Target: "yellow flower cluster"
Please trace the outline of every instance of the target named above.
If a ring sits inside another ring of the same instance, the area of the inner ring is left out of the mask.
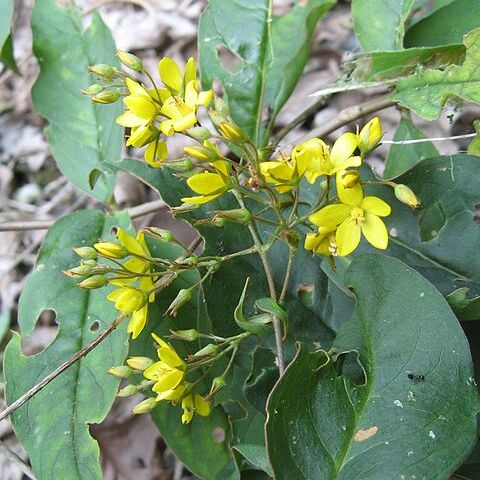
[[[197,123],[197,117],[196,113],[199,106],[208,106],[213,96],[212,90],[200,91],[197,76],[196,65],[193,58],[188,59],[183,75],[177,64],[168,57],[164,57],[159,63],[158,69],[161,80],[166,88],[162,89],[156,88],[148,90],[139,83],[127,77],[125,83],[129,93],[124,99],[126,111],[116,119],[118,124],[130,128],[130,135],[126,144],[138,147],[148,146],[145,152],[145,161],[153,167],[160,167],[168,155],[165,138],[176,132],[183,132]]]

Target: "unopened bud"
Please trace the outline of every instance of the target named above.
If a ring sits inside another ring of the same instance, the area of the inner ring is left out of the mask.
[[[126,378],[130,377],[133,373],[132,369],[129,367],[124,365],[120,365],[120,366],[113,367],[108,370],[108,374],[109,373],[114,376],[121,378]]]
[[[383,134],[380,119],[377,117],[375,117],[366,124],[361,130],[358,136],[359,140],[359,148],[362,153],[368,152],[372,150],[377,146],[381,139]]]
[[[82,266],[83,265],[87,265],[91,267],[96,267],[97,265],[97,261],[94,259],[88,259],[81,261]]]
[[[86,276],[92,273],[92,271],[93,267],[83,264],[79,266],[66,271],[64,271],[64,274],[71,277],[81,277]]]
[[[78,287],[85,289],[95,289],[104,287],[108,282],[107,278],[103,275],[94,275],[84,280],[77,284]]]
[[[86,88],[81,90],[81,93],[87,95],[94,95],[98,94],[104,90],[104,88],[102,85],[98,84],[92,84]]]
[[[192,296],[191,289],[181,289],[178,293],[176,297],[173,301],[168,308],[166,312],[167,315],[176,316],[178,312],[185,304],[189,302]]]
[[[225,115],[229,115],[229,109],[226,103],[222,98],[215,96],[214,101],[214,107],[218,112],[223,114]]]
[[[360,177],[357,171],[353,170],[347,170],[342,173],[340,178],[341,180],[342,186],[345,188],[351,188],[355,186],[359,183],[360,179]]]
[[[97,257],[97,253],[95,249],[91,247],[78,247],[73,249],[76,254],[81,257],[89,260],[98,258]]]
[[[201,225],[205,225],[217,227],[223,227],[226,223],[226,219],[218,216],[213,217],[199,220],[192,222],[194,226]]]
[[[235,209],[223,211],[217,211],[215,216],[223,219],[242,224],[246,224],[249,223],[252,217],[251,213],[246,209],[240,208],[242,209]]]
[[[207,140],[211,137],[211,132],[205,127],[197,126],[199,127],[193,127],[186,130],[187,135],[196,140],[200,142]]]
[[[394,193],[397,199],[401,202],[413,208],[416,208],[420,206],[420,202],[414,192],[407,186],[403,184],[397,184],[394,189]]]
[[[230,123],[221,123],[218,127],[218,129],[224,138],[229,141],[233,143],[244,143],[246,139],[246,136],[242,129],[237,126]]]
[[[109,258],[120,259],[124,258],[129,254],[126,248],[119,244],[111,242],[100,242],[95,244],[94,243],[94,247],[97,252]]]
[[[155,400],[154,398],[148,398],[137,405],[132,409],[132,413],[137,414],[141,414],[148,413],[154,409],[158,404]]]
[[[119,92],[115,91],[103,91],[93,96],[91,100],[95,103],[105,104],[109,104],[114,103],[119,99],[121,95]]]
[[[130,69],[138,72],[143,69],[143,64],[140,58],[130,53],[121,50],[117,50],[116,54],[121,63],[125,66]]]
[[[224,376],[218,376],[213,379],[210,392],[209,391],[209,396],[212,396],[219,392],[221,389],[225,387],[226,383]]]
[[[168,243],[172,241],[174,238],[173,233],[169,230],[159,228],[155,227],[148,227],[144,229],[145,234],[160,241]]]
[[[201,357],[209,357],[214,356],[217,354],[218,350],[218,346],[214,344],[208,344],[193,355],[194,358]]]
[[[146,370],[148,368],[154,364],[153,360],[147,357],[131,357],[126,360],[128,361],[127,362],[128,366],[135,370],[142,371]]]
[[[138,393],[138,389],[136,386],[132,385],[127,385],[127,386],[119,390],[117,394],[117,397],[126,398],[131,397],[137,394]]]
[[[186,341],[193,341],[197,340],[199,336],[199,332],[197,330],[193,329],[190,329],[186,330],[179,330],[175,331],[171,330],[171,332],[172,336],[178,339]]]
[[[183,158],[183,159],[167,162],[163,162],[163,166],[179,172],[188,172],[193,169],[194,164],[191,159],[187,158]]]
[[[92,65],[88,67],[88,70],[93,73],[97,75],[102,81],[106,82],[110,82],[113,78],[117,71],[113,66],[104,64],[98,64],[96,65]]]
[[[184,149],[184,153],[189,156],[195,159],[199,160],[203,162],[211,162],[217,159],[218,155],[214,150],[203,146],[185,146]]]
[[[209,110],[208,113],[210,119],[214,125],[215,127],[219,128],[220,124],[226,123],[230,121],[229,117],[228,117],[219,111],[217,110]]]

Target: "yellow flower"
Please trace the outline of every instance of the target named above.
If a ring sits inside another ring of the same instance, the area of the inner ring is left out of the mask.
[[[201,395],[197,394],[189,394],[183,398],[182,403],[183,414],[182,415],[182,423],[186,424],[190,423],[195,413],[201,416],[208,416],[210,413],[210,406],[209,402],[204,399]]]
[[[94,244],[94,247],[97,252],[109,258],[121,259],[127,256],[128,254],[127,250],[123,246],[113,242],[99,242]]]
[[[148,144],[144,154],[145,161],[152,167],[157,168],[161,167],[168,156],[168,151],[167,146],[165,140],[157,138],[155,140]]]
[[[363,190],[360,184],[348,189],[343,188],[341,180],[337,175],[337,192],[339,200],[343,203],[327,206],[308,217],[312,223],[326,230],[336,230],[335,240],[339,256],[346,256],[353,252],[359,244],[362,232],[369,243],[380,249],[386,249],[388,245],[388,234],[385,224],[380,218],[389,215],[391,211],[390,206],[379,198],[371,196],[364,197]]]
[[[380,120],[377,116],[371,120],[363,127],[358,135],[358,139],[359,147],[362,153],[365,153],[372,150],[377,146],[381,139],[383,134]]]
[[[187,181],[188,186],[196,193],[200,196],[181,198],[182,202],[196,205],[197,204],[204,204],[217,198],[230,189],[230,179],[229,175],[230,167],[228,163],[222,160],[218,160],[209,164],[214,168],[215,172],[205,172],[193,175]]]
[[[356,135],[352,133],[343,133],[336,141],[333,146],[331,152],[327,145],[322,140],[315,138],[295,147],[292,152],[292,158],[298,165],[299,171],[303,170],[308,181],[313,184],[318,177],[322,175],[330,176],[348,168],[361,166],[361,158],[358,156],[352,156],[358,145],[358,139]]]
[[[186,372],[186,364],[179,356],[173,347],[156,335],[152,333],[153,337],[158,344],[157,354],[160,360],[144,371],[144,377],[155,382],[152,390],[161,396],[160,400],[165,399],[171,399],[171,397],[181,392],[172,393],[183,383]]]
[[[116,309],[125,313],[132,313],[142,308],[146,303],[147,299],[145,293],[133,287],[128,286],[124,286],[111,292],[106,298],[111,301],[115,303],[115,307]]]
[[[272,183],[278,192],[282,193],[286,193],[292,190],[299,182],[305,171],[305,169],[299,170],[296,162],[288,158],[282,158],[280,161],[268,161],[260,163],[260,171],[267,183]]]
[[[159,133],[153,125],[154,121],[160,112],[160,105],[157,99],[151,96],[144,87],[130,78],[126,78],[125,82],[130,94],[124,100],[127,110],[116,119],[117,123],[125,127],[131,128],[130,136],[126,144],[128,146],[132,145],[137,147],[141,147],[152,141]]]
[[[338,253],[335,236],[335,230],[319,228],[317,232],[313,233],[307,233],[305,240],[304,247],[307,250],[309,250],[316,254],[331,255],[337,255]]]

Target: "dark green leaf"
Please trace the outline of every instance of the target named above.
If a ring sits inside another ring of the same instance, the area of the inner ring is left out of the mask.
[[[28,279],[20,300],[18,320],[21,334],[15,334],[5,350],[6,399],[10,404],[93,339],[113,321],[117,314],[112,303],[106,300],[104,289],[89,291],[75,287],[78,280],[66,276],[61,272],[79,264],[79,257],[72,251],[72,247],[92,244],[100,238],[110,238],[110,228],[119,225],[129,229],[129,220],[125,215],[105,216],[101,211],[89,210],[72,214],[59,220],[49,231],[39,254],[34,271]],[[102,422],[109,410],[117,392],[118,380],[106,372],[108,368],[122,363],[127,353],[127,338],[124,327],[120,327],[84,358],[74,364],[13,414],[12,419],[16,434],[28,452],[37,480],[94,480],[103,478],[99,464],[99,447],[89,434],[89,424]],[[45,310],[54,310],[59,330],[54,340],[45,350],[32,356],[25,356],[22,350],[21,341],[32,335],[40,314]]]
[[[402,174],[422,160],[422,159],[437,156],[438,152],[432,143],[428,142],[421,142],[423,143],[392,145],[387,156],[385,168],[383,176],[387,179],[394,178]],[[401,119],[393,138],[394,141],[399,141],[426,138],[423,133],[405,114]]]
[[[14,10],[14,0],[3,0],[2,10],[0,18],[0,50],[4,44],[7,40],[10,35],[10,31],[12,18]]]
[[[352,14],[356,33],[360,43],[365,51],[400,50],[403,48],[403,39],[405,31],[405,23],[414,3],[414,0],[353,0],[352,5]]]
[[[11,33],[7,38],[3,45],[0,49],[0,62],[4,64],[8,68],[14,72],[18,74],[19,72],[14,56],[13,47],[13,43]]]
[[[480,120],[476,120],[472,123],[475,129],[476,135],[469,145],[468,146],[467,152],[469,155],[480,156]]]
[[[437,10],[429,16],[416,23],[409,28],[405,36],[405,45],[408,47],[420,47],[445,45],[457,43],[461,43],[465,34],[480,26],[480,13],[479,9],[474,7],[471,0],[456,0]]]
[[[92,104],[88,97],[81,94],[80,90],[95,82],[95,77],[87,71],[88,65],[100,63],[119,65],[115,55],[115,46],[109,30],[97,14],[93,14],[90,26],[83,32],[82,20],[78,10],[73,4],[64,9],[53,0],[37,0],[32,14],[33,46],[34,52],[39,61],[41,70],[32,92],[32,97],[36,111],[47,119],[49,124],[45,131],[50,146],[61,171],[78,187],[106,203],[111,199],[115,180],[114,168],[111,163],[117,161],[120,154],[122,142],[122,129],[115,123],[115,119],[122,109],[120,103],[111,105]],[[104,173],[98,179],[94,189],[90,188],[89,175],[94,168]]]
[[[364,382],[356,383],[348,376],[338,374],[332,359],[324,350],[310,354],[302,349],[272,393],[268,405],[267,439],[270,459],[277,479],[305,478],[357,479],[416,478],[437,479],[446,478],[470,451],[476,439],[476,414],[480,405],[478,393],[473,378],[473,371],[467,341],[455,317],[442,297],[428,281],[400,261],[382,255],[365,255],[354,260],[347,272],[347,283],[356,295],[356,307],[353,317],[341,330],[334,346],[339,354],[339,360],[349,352],[357,351],[365,372]]]
[[[268,462],[264,445],[244,444],[238,444],[233,447],[252,465],[252,466],[264,471],[272,476],[271,468]]]
[[[309,55],[309,47],[316,23],[325,12],[334,4],[336,0],[311,0],[307,2],[296,2],[289,13],[281,17],[272,16],[272,2],[268,0],[238,0],[234,1],[210,0],[208,6],[200,19],[199,36],[200,66],[203,86],[210,87],[214,79],[218,79],[223,85],[233,119],[245,130],[257,146],[264,146],[268,141],[276,116],[291,94],[301,75]]]

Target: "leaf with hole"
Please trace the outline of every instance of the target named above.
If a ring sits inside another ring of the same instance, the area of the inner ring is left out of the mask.
[[[85,245],[91,246],[101,238],[109,239],[111,227],[130,228],[127,215],[108,216],[97,210],[84,210],[62,218],[49,230],[39,254],[34,271],[28,278],[20,299],[18,320],[21,333],[13,336],[5,351],[4,366],[6,381],[6,397],[9,405],[93,339],[111,323],[118,313],[105,297],[105,289],[89,291],[76,288],[77,279],[68,277],[61,272],[79,264],[79,257],[72,251],[73,247]],[[66,480],[94,480],[103,478],[100,467],[98,443],[89,435],[89,424],[102,422],[115,399],[119,380],[107,373],[108,369],[123,362],[128,350],[125,328],[121,326],[84,358],[72,365],[11,416],[16,435],[28,452],[37,480],[61,479]],[[55,339],[41,352],[31,356],[24,355],[21,342],[34,334],[39,315],[45,310],[53,310],[59,328]]]
[[[466,338],[457,320],[438,291],[418,273],[397,260],[383,255],[365,255],[354,259],[346,274],[346,283],[355,292],[356,304],[353,316],[341,329],[334,344],[335,358],[322,350],[310,354],[303,347],[269,397],[266,431],[269,457],[276,479],[306,478],[383,480],[387,478],[418,478],[433,479],[446,478],[465,457],[476,442],[476,415],[480,405],[479,395],[474,381],[472,363]]]

